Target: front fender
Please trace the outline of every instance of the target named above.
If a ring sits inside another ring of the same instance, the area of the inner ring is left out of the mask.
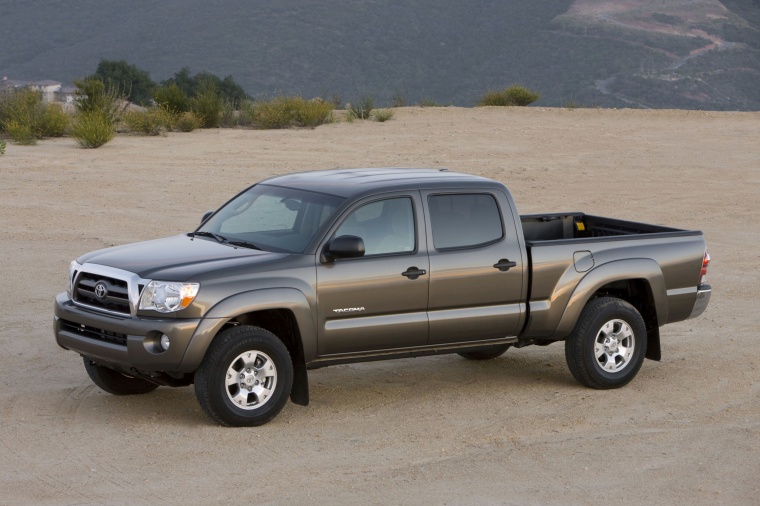
[[[273,288],[248,291],[237,294],[219,302],[208,311],[198,326],[190,341],[179,368],[180,372],[194,372],[199,366],[210,344],[219,331],[231,320],[240,315],[256,311],[272,309],[285,309],[291,311],[296,320],[301,338],[305,361],[308,362],[316,356],[317,346],[316,329],[308,299],[301,291],[291,288]]]
[[[667,322],[668,315],[667,296],[665,282],[660,266],[653,259],[641,258],[614,261],[600,265],[589,271],[580,281],[575,288],[564,311],[557,328],[551,337],[552,341],[563,339],[571,333],[575,326],[585,305],[597,290],[610,283],[617,281],[625,281],[635,279],[642,279],[646,281],[651,291],[658,322]]]

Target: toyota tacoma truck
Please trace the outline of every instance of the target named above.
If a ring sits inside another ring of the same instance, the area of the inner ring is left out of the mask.
[[[501,183],[481,177],[442,170],[393,168],[319,171],[274,177],[249,187],[214,212],[205,213],[197,230],[172,237],[108,248],[83,255],[71,263],[67,290],[55,299],[54,332],[58,345],[81,355],[88,375],[97,386],[114,395],[145,394],[160,386],[194,386],[200,406],[217,423],[233,426],[261,425],[275,418],[289,398],[296,404],[308,405],[308,370],[336,364],[451,353],[473,360],[495,359],[509,349],[564,341],[566,361],[574,379],[592,389],[622,388],[637,375],[644,359],[661,359],[660,326],[700,316],[710,300],[711,288],[705,281],[709,261],[703,233],[571,212],[520,216],[509,190]]]

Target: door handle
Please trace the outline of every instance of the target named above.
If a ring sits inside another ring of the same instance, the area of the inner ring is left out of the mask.
[[[420,276],[426,274],[426,270],[421,270],[414,266],[409,268],[404,272],[400,274],[403,274],[401,275],[407,277],[412,280],[416,279]]]
[[[508,259],[500,259],[497,263],[493,265],[493,267],[498,269],[502,272],[508,271],[510,268],[514,267],[518,264],[517,263],[513,261],[509,261]]]

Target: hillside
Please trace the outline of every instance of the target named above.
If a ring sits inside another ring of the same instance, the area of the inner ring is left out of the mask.
[[[37,0],[4,0],[0,2],[0,74],[19,79],[51,79],[68,82],[94,71],[100,59],[124,59],[148,70],[155,80],[165,79],[184,66],[225,76],[231,74],[253,97],[281,92],[310,96],[336,94],[348,101],[369,93],[381,104],[402,95],[412,104],[423,98],[458,105],[472,105],[485,89],[519,83],[536,88],[544,95],[539,105],[562,105],[570,102],[590,106],[760,110],[760,0],[629,1],[624,3],[597,0],[445,2],[433,0],[412,2],[288,0],[274,3],[184,0],[150,1],[82,0],[74,3]]]

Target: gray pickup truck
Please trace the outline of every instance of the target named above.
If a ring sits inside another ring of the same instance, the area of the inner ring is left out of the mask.
[[[115,395],[148,393],[160,385],[181,386],[193,384],[201,408],[217,423],[234,426],[261,425],[276,417],[289,398],[296,404],[309,404],[307,370],[342,363],[453,353],[472,360],[492,359],[513,348],[564,341],[569,372],[583,385],[598,389],[619,388],[633,379],[645,358],[660,360],[660,326],[699,316],[708,304],[712,288],[704,282],[709,261],[702,233],[576,213],[519,216],[510,192],[501,182],[443,170],[393,168],[322,171],[273,177],[244,190],[216,211],[205,214],[197,231],[173,237],[115,247],[86,254],[71,263],[68,288],[55,299],[54,333],[59,346],[79,353],[94,384]]]

